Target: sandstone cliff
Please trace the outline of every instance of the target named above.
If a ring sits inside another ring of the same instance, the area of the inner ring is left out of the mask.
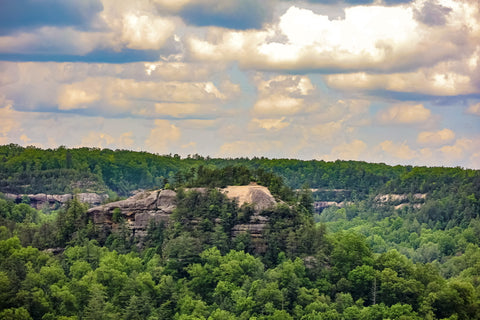
[[[110,203],[100,206],[94,207],[88,210],[88,214],[96,225],[109,228],[115,228],[115,223],[113,219],[114,212],[116,212],[125,219],[134,236],[141,238],[145,236],[148,227],[151,221],[169,223],[172,213],[176,207],[176,192],[172,190],[157,190],[153,191],[143,191],[125,200]],[[221,190],[228,198],[237,200],[239,207],[246,203],[253,205],[254,213],[250,218],[248,223],[234,225],[232,231],[232,236],[234,237],[243,232],[249,232],[254,239],[261,237],[263,229],[265,228],[268,218],[260,214],[264,210],[274,207],[277,203],[268,188],[254,184],[246,186],[230,186]],[[201,188],[194,189],[199,191],[206,190]]]
[[[38,194],[16,194],[6,193],[4,196],[8,199],[10,199],[18,203],[24,200],[25,196],[29,201],[31,206],[37,209],[41,209],[45,207],[56,208],[64,204],[73,198],[73,194],[51,195],[42,193]],[[107,199],[108,199],[108,194],[84,193],[77,193],[76,196],[80,202],[86,203],[91,206],[94,205],[99,205]]]

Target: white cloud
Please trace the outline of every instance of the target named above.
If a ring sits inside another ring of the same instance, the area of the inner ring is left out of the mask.
[[[279,130],[289,126],[290,123],[286,122],[284,122],[285,118],[286,117],[282,117],[278,119],[258,119],[256,118],[252,119],[252,123],[253,123],[257,126],[266,130]]]
[[[446,160],[449,162],[457,161],[465,158],[471,151],[476,150],[475,148],[471,149],[476,145],[479,146],[480,140],[475,141],[471,139],[465,138],[460,138],[462,139],[457,139],[453,145],[443,146],[440,150]]]
[[[164,154],[169,153],[169,149],[174,143],[178,142],[181,136],[181,132],[180,129],[166,120],[161,120],[157,119],[154,123],[155,123],[155,127],[151,131],[145,143],[149,150],[160,154]]]
[[[177,11],[181,9],[186,5],[192,2],[192,0],[173,0],[175,1],[169,0],[153,0],[153,2],[165,9],[172,11]]]
[[[148,75],[148,79],[153,80],[185,81],[204,81],[211,78],[213,73],[223,72],[225,67],[223,63],[203,63],[168,61],[170,62],[162,61],[155,62],[147,62],[143,63],[145,74]],[[139,69],[138,63],[131,64],[132,69],[137,70]]]
[[[58,105],[60,110],[83,109],[88,108],[88,105],[100,99],[100,97],[93,89],[89,92],[81,89],[75,88],[71,85],[66,85],[61,88],[58,98]]]
[[[315,88],[312,83],[308,76],[304,76],[278,75],[266,80],[261,79],[261,77],[257,77],[257,87],[260,93],[264,95],[273,94],[279,92],[283,92],[294,95],[299,96],[307,96],[312,93]]]
[[[171,20],[159,17],[153,17],[146,15],[137,15],[130,13],[123,15],[122,40],[128,48],[139,50],[157,50],[161,48],[169,37],[173,35],[175,28],[175,24]]]
[[[7,105],[0,109],[0,115],[1,113],[0,122],[0,144],[5,144],[8,140],[12,138],[10,135],[12,131],[16,131],[16,130],[20,129],[20,125],[19,120],[21,119],[21,115],[13,109],[11,104],[7,104]]]
[[[385,110],[381,110],[377,115],[377,119],[382,123],[387,124],[412,124],[423,123],[430,119],[431,115],[431,111],[423,106],[422,104],[410,105],[409,103],[408,105],[400,104],[391,107]]]
[[[159,115],[177,117],[182,117],[190,115],[198,114],[201,109],[202,111],[202,106],[198,104],[190,103],[155,103],[155,113]]]
[[[429,131],[424,131],[419,133],[417,138],[417,142],[422,145],[435,146],[443,145],[448,143],[454,140],[455,138],[455,134],[452,130],[448,129],[445,129],[433,132]]]
[[[269,78],[271,79],[264,80],[260,74],[254,80],[257,86],[259,97],[253,107],[252,111],[255,116],[260,117],[291,116],[299,113],[309,111],[313,104],[307,100],[315,95],[315,88],[307,76],[302,76],[280,75]]]
[[[406,143],[407,142],[400,143],[396,143],[390,140],[387,140],[379,144],[380,148],[387,154],[387,156],[403,160],[409,160],[413,159],[418,156],[418,153],[414,150],[411,149]]]
[[[258,141],[236,140],[238,141],[228,142],[223,144],[219,149],[218,156],[223,157],[243,157],[264,156],[272,152],[281,149],[284,145],[282,141],[277,141],[273,140],[269,141]]]
[[[211,82],[149,81],[138,81],[134,79],[124,79],[109,77],[91,77],[82,81],[63,86],[59,89],[58,106],[62,110],[94,108],[98,111],[102,110],[106,114],[131,114],[145,116],[163,115],[179,117],[202,114],[212,114],[215,110],[212,103],[221,103],[230,97],[219,89]]]
[[[437,28],[422,24],[415,19],[414,11],[418,5],[414,2],[400,6],[384,6],[376,5],[346,7],[344,19],[331,20],[325,15],[317,14],[310,10],[292,6],[280,17],[278,24],[269,25],[266,29],[258,31],[234,31],[211,28],[210,33],[204,40],[195,35],[189,38],[188,45],[192,55],[198,59],[216,61],[235,60],[240,62],[242,66],[250,68],[276,70],[303,70],[350,71],[354,70],[387,71],[413,70],[422,67],[433,66],[442,61],[464,56],[474,52],[479,39],[480,22],[474,16],[475,5],[471,4],[457,5],[454,1],[443,2],[452,10],[445,18],[445,23]],[[464,82],[464,78],[449,73],[447,82]]]
[[[20,137],[20,139],[24,144],[28,144],[28,143],[33,140],[29,138],[26,134],[22,134]]]
[[[121,147],[126,148],[130,148],[133,146],[134,142],[134,141],[132,138],[133,134],[130,130],[130,132],[126,132],[120,135],[118,139],[117,140],[118,145]]]
[[[480,152],[475,152],[477,153],[472,154],[469,159],[469,167],[472,168],[479,170],[480,170]]]
[[[469,106],[469,108],[465,111],[469,114],[480,116],[480,103],[476,103]]]
[[[208,129],[215,128],[219,125],[220,121],[220,119],[189,119],[185,120],[182,120],[181,125],[182,123],[182,128],[197,129],[203,130]]]
[[[240,91],[238,84],[232,83],[223,72],[224,66],[217,65],[161,62],[155,64],[155,70],[148,76],[144,71],[145,63],[116,64],[33,62],[0,62],[0,92],[15,105],[30,110],[39,110],[56,106],[61,110],[72,110],[76,113],[92,112],[98,110],[106,115],[131,114],[149,116],[155,115],[155,103],[190,104],[198,104],[197,110],[202,114],[210,114],[219,108],[213,106],[237,97]],[[220,74],[217,78],[214,74]],[[190,73],[192,78],[187,77]]]
[[[86,136],[82,137],[81,141],[80,146],[86,146],[91,147],[104,148],[113,145],[115,141],[114,137],[106,133],[94,131],[90,131]]]
[[[261,116],[282,115],[292,115],[297,113],[301,111],[304,104],[304,100],[302,99],[294,98],[283,95],[278,95],[274,96],[270,96],[259,100],[255,103],[253,109],[254,114]]]
[[[344,120],[337,121],[332,121],[330,122],[317,124],[305,129],[305,135],[309,136],[309,137],[313,136],[320,141],[325,142],[330,142],[336,137],[344,133],[345,129]]]
[[[118,135],[112,135],[104,132],[96,131],[89,131],[86,135],[81,138],[80,146],[84,146],[100,148],[121,148],[130,149],[134,146],[133,132],[125,132]]]
[[[343,90],[384,90],[397,92],[414,93],[420,93],[429,95],[444,96],[464,95],[478,92],[480,91],[473,82],[470,74],[462,74],[455,71],[437,67],[432,69],[423,69],[415,72],[386,74],[368,74],[365,72],[342,74],[326,75],[326,82],[330,87]]]
[[[367,144],[361,140],[356,139],[349,143],[344,143],[333,147],[330,154],[322,156],[319,158],[328,161],[333,161],[338,159],[347,160],[359,160],[363,158],[367,149]]]

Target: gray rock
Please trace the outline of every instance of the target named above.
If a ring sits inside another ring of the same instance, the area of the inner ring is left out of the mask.
[[[154,191],[147,191],[137,192],[131,197],[125,200],[110,203],[89,209],[87,213],[93,220],[94,224],[113,229],[118,228],[117,224],[112,221],[114,210],[118,209],[125,220],[133,235],[141,241],[143,237],[147,234],[147,230],[151,222],[168,224],[171,220],[171,215],[176,207],[176,192],[172,190],[156,190]],[[262,234],[265,227],[268,222],[268,218],[261,215],[262,210],[271,208],[276,204],[275,200],[270,193],[267,188],[255,185],[248,186],[236,186],[220,190],[231,199],[236,199],[240,205],[246,202],[254,204],[255,213],[250,218],[249,223],[235,225],[232,230],[232,237],[235,237],[242,233],[246,233],[250,234],[253,243],[258,252],[260,252],[267,247],[263,242]],[[205,192],[206,188],[195,188],[194,190],[200,192]],[[194,224],[201,222],[193,220],[190,222]],[[221,223],[218,217],[214,222]]]

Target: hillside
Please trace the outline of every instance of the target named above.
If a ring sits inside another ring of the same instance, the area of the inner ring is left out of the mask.
[[[480,319],[480,171],[456,168],[391,167],[386,165],[347,161],[329,162],[276,159],[211,159],[196,157],[157,156],[145,153],[91,149],[70,149],[44,150],[11,145],[0,147],[1,191],[19,194],[13,198],[0,197],[0,319],[340,319]],[[45,192],[43,199],[61,199],[60,194],[73,192],[64,202],[40,206],[25,194]],[[110,202],[90,207],[81,201],[88,192],[110,195]]]

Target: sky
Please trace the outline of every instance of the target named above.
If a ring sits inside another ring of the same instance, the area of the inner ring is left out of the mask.
[[[199,155],[215,157],[255,157],[313,159],[331,161],[339,159],[386,163],[392,165],[453,166],[480,169],[480,2],[476,0],[304,0],[134,0],[1,0],[0,5],[0,144],[13,143],[44,148],[71,147],[89,147],[146,151],[159,154]]]

